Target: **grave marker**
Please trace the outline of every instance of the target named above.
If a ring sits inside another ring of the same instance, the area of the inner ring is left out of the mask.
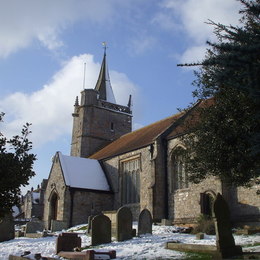
[[[126,207],[122,207],[118,209],[116,217],[116,240],[118,241],[122,241],[130,239],[132,239],[132,214],[130,209]]]
[[[91,230],[91,224],[92,220],[94,217],[94,215],[90,215],[88,218],[88,224],[87,233],[90,234]]]
[[[219,192],[214,203],[214,211],[216,235],[216,241],[217,249],[222,257],[224,258],[229,257],[240,255],[242,254],[242,249],[240,246],[236,246],[235,243],[232,233],[231,225],[230,220],[230,214],[228,206],[222,195]]]
[[[63,233],[59,235],[56,241],[56,254],[57,254],[61,251],[72,251],[75,249],[73,248],[81,247],[81,239],[82,238],[78,237],[78,234],[72,233]]]
[[[44,222],[42,221],[29,221],[31,222],[27,222],[26,225],[25,230],[25,234],[32,233],[42,232],[44,229]]]
[[[92,246],[101,244],[106,243],[110,243],[111,241],[111,223],[110,219],[106,216],[101,214],[94,217],[91,222],[91,244]]]
[[[147,209],[143,209],[145,210],[142,210],[139,216],[138,223],[138,236],[142,235],[143,234],[152,234],[152,217],[150,211]]]
[[[7,215],[2,219],[0,219],[0,242],[6,241],[9,240],[14,239],[15,235],[15,232],[13,218],[11,213]]]

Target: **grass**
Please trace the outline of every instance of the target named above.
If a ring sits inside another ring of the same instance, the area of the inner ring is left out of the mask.
[[[252,244],[242,245],[243,248],[253,247],[258,246],[260,246],[260,242],[256,242]]]

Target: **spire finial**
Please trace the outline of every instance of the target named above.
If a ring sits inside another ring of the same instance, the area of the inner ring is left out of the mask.
[[[132,106],[132,95],[130,93],[129,98],[128,105],[127,105],[129,108],[130,110]]]
[[[79,106],[78,96],[76,96],[76,98],[74,106]]]
[[[108,47],[107,46],[107,42],[103,41],[105,42],[102,42],[102,43],[104,50],[104,54],[106,54],[106,50]]]

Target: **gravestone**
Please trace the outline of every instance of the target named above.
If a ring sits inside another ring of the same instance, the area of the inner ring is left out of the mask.
[[[67,222],[58,220],[51,220],[51,232],[61,231],[68,228]]]
[[[61,251],[68,251],[72,252],[74,249],[75,248],[80,248],[81,246],[81,238],[77,236],[79,235],[75,233],[62,233],[57,237],[56,244],[56,254],[57,254]]]
[[[202,232],[196,234],[196,239],[199,240],[204,239],[204,233],[200,233]]]
[[[139,216],[138,223],[138,236],[142,235],[143,234],[152,234],[152,217],[150,211],[147,209],[143,209],[145,210],[142,210]]]
[[[115,210],[113,211],[102,211],[102,215],[103,214],[108,217],[109,217],[109,218],[111,221],[111,233],[112,237],[116,237],[116,219],[117,211]]]
[[[91,228],[91,245],[93,246],[105,243],[110,243],[111,241],[111,223],[110,219],[106,216],[101,214],[96,216],[92,219]]]
[[[0,219],[0,242],[6,241],[9,240],[14,239],[15,235],[15,232],[13,218],[11,213],[9,214],[7,214],[4,218]]]
[[[122,207],[118,209],[116,216],[116,240],[118,241],[122,241],[130,239],[132,239],[132,214],[130,209],[126,207]]]
[[[25,234],[32,233],[42,232],[44,229],[44,222],[42,221],[29,221],[31,222],[27,222],[26,225],[25,230]]]
[[[88,224],[87,233],[89,234],[91,231],[91,224],[92,220],[94,217],[94,215],[90,215],[88,218]]]
[[[242,253],[242,249],[240,246],[236,246],[235,243],[232,233],[231,225],[230,220],[230,214],[228,206],[222,195],[218,193],[215,201],[213,206],[214,210],[214,215],[216,234],[216,241],[217,249],[221,257],[224,258],[241,255]]]

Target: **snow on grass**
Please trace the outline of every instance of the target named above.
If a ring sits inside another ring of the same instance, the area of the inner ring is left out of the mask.
[[[197,241],[195,235],[175,233],[177,228],[173,226],[161,226],[153,225],[153,235],[149,235],[149,234],[138,237],[122,242],[113,241],[111,244],[105,244],[95,247],[94,250],[116,250],[117,259],[178,259],[185,258],[185,253],[169,250],[164,248],[166,242],[175,240],[185,243],[207,244],[214,245],[216,242],[214,236],[205,235],[205,239]],[[16,238],[16,239],[0,243],[0,259],[7,260],[9,255],[9,254],[20,255],[25,251],[29,251],[33,254],[40,253],[44,256],[57,257],[55,254],[56,237],[60,233],[56,233],[56,236],[52,237],[48,237],[35,239],[31,238]],[[260,251],[260,234],[247,236],[247,235],[234,236],[237,245],[251,245],[258,244],[258,246],[252,247],[248,247],[242,250],[249,251]],[[82,247],[90,246],[91,240],[90,235],[85,235],[83,230],[85,225],[80,225],[70,229],[70,230],[78,233],[82,240]],[[133,227],[136,228],[136,222]]]

